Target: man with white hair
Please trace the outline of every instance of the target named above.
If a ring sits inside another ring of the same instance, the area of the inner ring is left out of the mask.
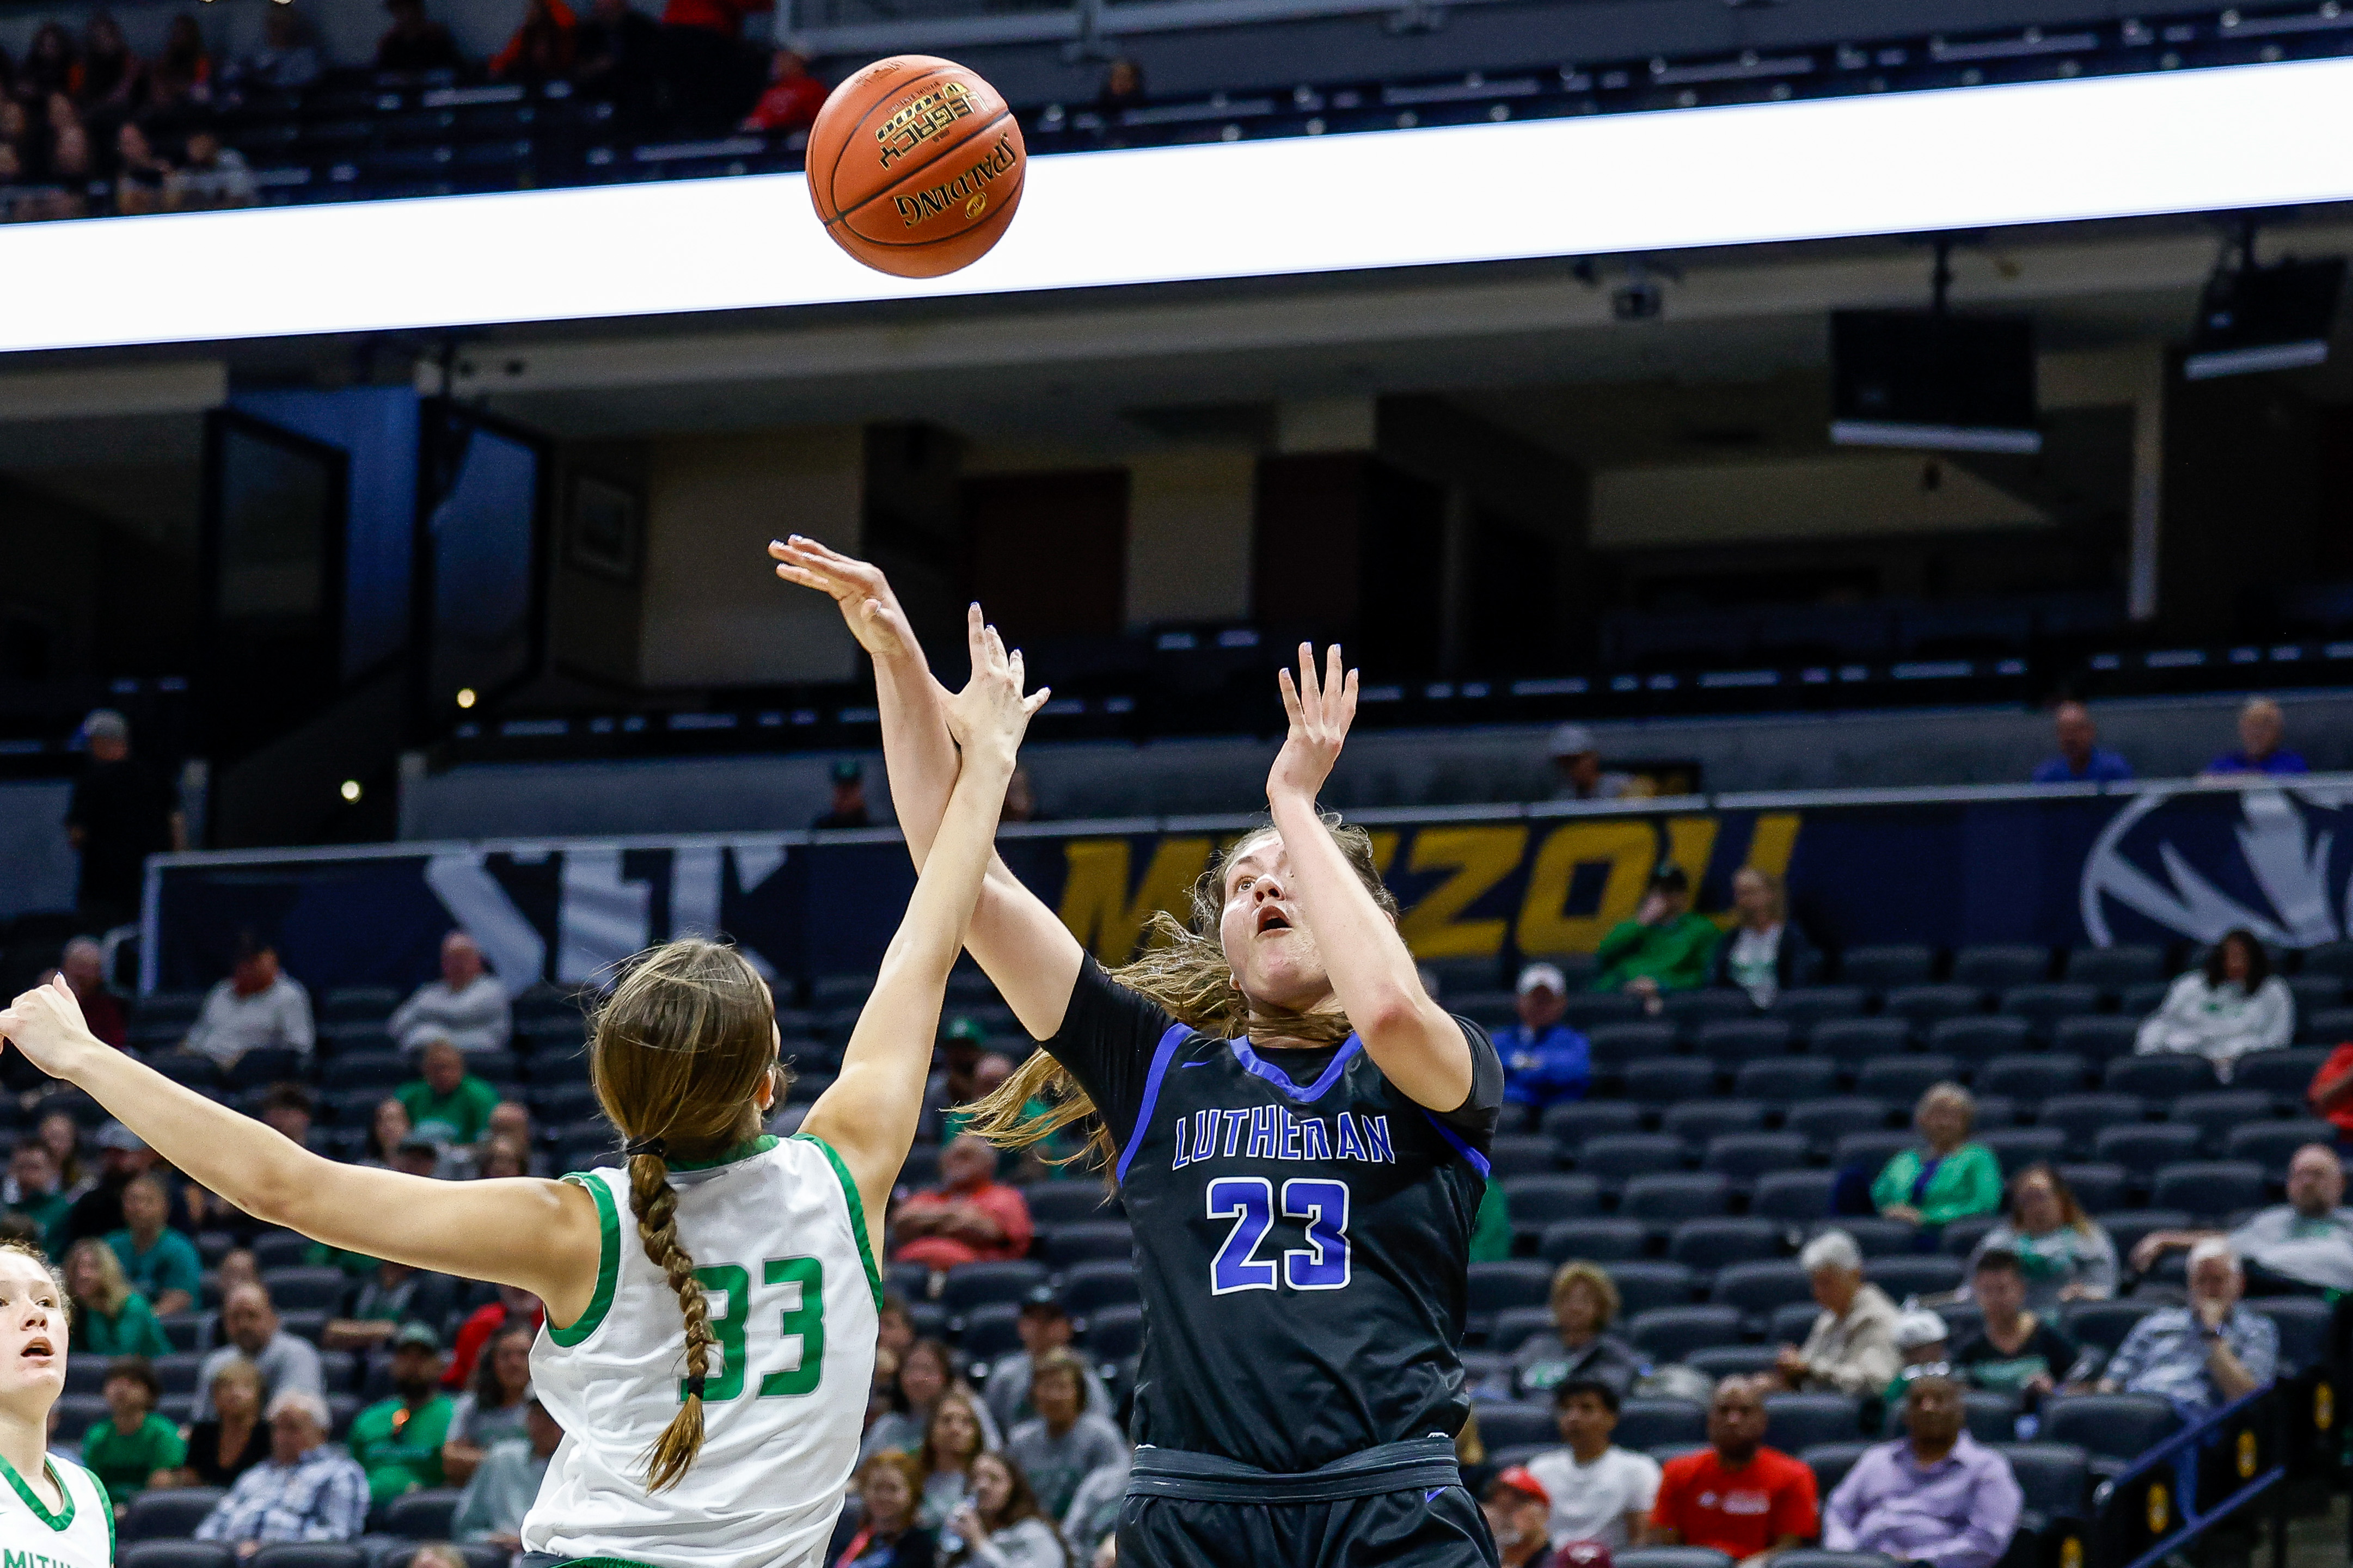
[[[2250,1311],[2241,1302],[2242,1279],[2240,1259],[2227,1239],[2208,1236],[2191,1247],[2189,1263],[2189,1301],[2186,1306],[2160,1310],[2139,1321],[2109,1361],[2098,1386],[2103,1391],[2157,1394],[2168,1400],[2186,1421],[2194,1421],[2274,1380],[2280,1336],[2271,1319]]]
[[[2310,769],[2301,754],[2284,748],[2284,714],[2276,701],[2265,696],[2250,697],[2241,709],[2237,723],[2241,749],[2216,758],[2205,771],[2205,776],[2304,774]]]
[[[1901,1313],[1886,1294],[1862,1279],[1861,1250],[1850,1234],[1832,1228],[1817,1236],[1801,1249],[1799,1261],[1809,1276],[1813,1296],[1821,1309],[1803,1346],[1781,1345],[1777,1355],[1774,1374],[1788,1391],[1835,1391],[1852,1395],[1879,1394],[1897,1374],[1900,1360],[1894,1335]]]
[[[487,970],[478,942],[464,931],[452,931],[443,939],[439,954],[441,978],[420,986],[391,1016],[386,1028],[402,1048],[416,1048],[429,1038],[447,1038],[463,1053],[504,1049],[512,1029],[510,1002],[503,985]]]
[[[195,1540],[231,1544],[242,1559],[269,1542],[353,1542],[364,1531],[370,1501],[366,1475],[347,1451],[327,1440],[332,1420],[326,1402],[314,1392],[289,1389],[278,1393],[266,1406],[270,1431],[270,1458],[247,1471],[195,1530]]]
[[[1555,1102],[1583,1099],[1592,1080],[1589,1045],[1585,1037],[1564,1022],[1567,982],[1557,965],[1538,962],[1525,966],[1516,984],[1516,1024],[1494,1032],[1493,1040],[1504,1069],[1504,1103],[1527,1107],[1536,1112]]]
[[[2131,1259],[2136,1269],[2145,1271],[2167,1252],[2221,1237],[2245,1266],[2257,1274],[2259,1286],[2284,1292],[2353,1291],[2353,1210],[2343,1206],[2347,1178],[2337,1152],[2327,1145],[2316,1142],[2301,1146],[2290,1159],[2285,1184],[2286,1203],[2259,1210],[2229,1234],[2209,1230],[2163,1230],[2150,1233],[2136,1247]]]

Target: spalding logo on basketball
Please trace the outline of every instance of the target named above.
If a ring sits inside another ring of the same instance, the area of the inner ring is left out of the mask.
[[[812,127],[807,154],[810,197],[828,232],[851,257],[894,277],[928,278],[955,271],[987,253],[1005,233],[1021,195],[1027,154],[1018,125],[998,92],[978,76],[949,61],[923,56],[898,56],[872,64],[846,79],[832,91]]]

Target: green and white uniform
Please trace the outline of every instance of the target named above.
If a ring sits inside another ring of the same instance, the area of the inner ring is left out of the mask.
[[[60,1510],[52,1511],[24,1477],[5,1458],[0,1459],[0,1568],[111,1568],[114,1561],[115,1530],[111,1500],[103,1485],[90,1470],[69,1459],[53,1456],[47,1459],[49,1472],[63,1490],[64,1501]]]
[[[649,1496],[643,1484],[648,1453],[683,1400],[684,1331],[676,1294],[645,1254],[630,1209],[627,1170],[606,1168],[567,1176],[596,1196],[605,1229],[596,1293],[587,1311],[568,1329],[545,1328],[532,1350],[532,1385],[565,1434],[521,1532],[526,1552],[666,1568],[795,1568],[819,1563],[855,1467],[872,1373],[881,1285],[855,1184],[836,1154],[818,1139],[762,1137],[703,1169],[672,1165],[677,1233],[708,1296],[718,1346],[705,1388],[706,1438],[697,1458],[675,1487]]]

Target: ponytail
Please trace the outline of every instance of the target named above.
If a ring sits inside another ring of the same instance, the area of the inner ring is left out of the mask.
[[[710,1349],[717,1342],[711,1329],[708,1300],[676,1230],[677,1194],[670,1182],[666,1154],[658,1139],[645,1141],[654,1147],[633,1146],[628,1163],[631,1206],[645,1255],[664,1275],[678,1299],[684,1321],[687,1373],[681,1407],[646,1454],[648,1471],[645,1483],[649,1493],[659,1492],[678,1483],[697,1456],[704,1439],[703,1390],[710,1369]]]

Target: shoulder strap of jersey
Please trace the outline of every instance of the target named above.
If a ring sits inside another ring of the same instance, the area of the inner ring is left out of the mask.
[[[1184,1023],[1172,1023],[1157,1041],[1135,1120],[1115,1167],[1115,1180],[1124,1184],[1136,1150],[1142,1145],[1153,1115],[1163,1081],[1176,1050],[1194,1031]]]
[[[566,1349],[585,1342],[601,1325],[612,1305],[618,1278],[621,1239],[620,1211],[607,1168],[566,1174],[562,1180],[581,1186],[590,1194],[597,1206],[600,1227],[598,1272],[591,1303],[577,1320],[568,1327],[559,1329],[551,1321],[545,1326],[552,1342]]]

